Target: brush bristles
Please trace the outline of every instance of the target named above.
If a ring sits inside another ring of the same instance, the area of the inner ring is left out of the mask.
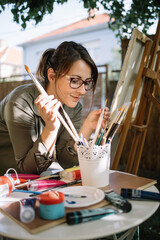
[[[30,72],[30,70],[25,64],[25,68],[28,73]]]
[[[107,98],[104,105],[106,106],[108,100]]]

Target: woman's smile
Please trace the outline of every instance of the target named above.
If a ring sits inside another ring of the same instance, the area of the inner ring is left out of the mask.
[[[71,97],[76,101],[80,101],[78,100],[82,97],[78,96],[75,96],[71,95]]]

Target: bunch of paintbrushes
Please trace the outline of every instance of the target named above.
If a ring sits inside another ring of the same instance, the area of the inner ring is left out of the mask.
[[[100,115],[97,125],[94,136],[92,144],[94,145],[96,142],[99,132],[100,131],[103,119],[105,108],[107,103],[107,99],[106,99],[104,107]]]
[[[126,114],[131,103],[130,102],[126,102],[128,103],[125,103],[121,106],[112,122],[111,122],[109,126],[107,124],[104,129],[102,129],[98,136],[96,132],[96,139],[94,138],[93,144],[98,145],[98,146],[103,145],[107,143],[110,143],[115,135]],[[102,124],[102,121],[101,122]]]
[[[86,144],[86,139],[84,142],[83,137],[80,138],[71,120],[68,115],[64,109],[62,105],[61,106],[61,107],[63,111],[65,117],[67,121],[67,124],[66,122],[61,115],[59,111],[57,111],[57,116],[68,132],[72,137],[77,144],[80,145],[85,145],[83,146],[87,147]],[[40,93],[41,93],[46,97],[48,97],[48,95],[46,91],[44,89],[40,83],[34,76],[31,72],[29,68],[25,65],[25,68],[27,72],[35,84]]]

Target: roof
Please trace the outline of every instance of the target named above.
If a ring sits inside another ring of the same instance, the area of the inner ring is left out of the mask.
[[[22,63],[22,50],[17,48],[11,47],[2,47],[4,48],[0,48],[0,58],[1,64],[4,63],[2,64],[6,63],[5,64],[17,65],[21,65]]]
[[[50,37],[61,34],[61,33],[70,32],[75,30],[89,27],[109,22],[109,18],[110,18],[108,14],[104,13],[103,14],[99,14],[95,15],[96,16],[92,18],[92,17],[88,19],[89,18],[83,19],[74,23],[58,29],[42,35],[26,42],[25,43],[31,42],[39,40]]]
[[[0,61],[6,52],[8,48],[9,47],[4,47],[6,48],[2,48],[0,51]]]

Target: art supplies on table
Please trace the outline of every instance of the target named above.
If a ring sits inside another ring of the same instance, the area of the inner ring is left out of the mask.
[[[78,156],[81,172],[82,185],[87,186],[89,186],[98,187],[98,188],[107,186],[109,183],[109,178],[110,158],[110,154],[111,148],[110,144],[106,144],[103,146],[92,145],[92,142],[89,142],[89,147],[88,149],[83,146],[77,146]]]
[[[43,193],[43,192],[34,191],[26,190],[22,190],[16,189],[12,192],[26,193],[33,193],[34,194],[39,195]],[[63,195],[67,198],[85,198],[88,196],[84,195],[70,194],[65,194]],[[45,192],[47,192],[54,191],[52,190],[48,191]],[[0,198],[0,202],[2,199],[3,198]],[[14,201],[12,200],[14,199],[10,200],[10,201]],[[37,195],[37,200],[38,198],[38,197]],[[59,192],[61,191],[60,189]],[[5,200],[6,202],[6,197]]]
[[[32,180],[34,181],[29,181],[27,184],[27,189],[31,191],[40,191],[44,189],[52,188],[60,186],[66,184],[66,182],[59,180]]]
[[[131,203],[128,201],[122,196],[113,191],[113,189],[109,190],[106,190],[105,192],[105,196],[106,200],[108,200],[111,204],[117,208],[122,210],[125,213],[129,212],[130,210],[131,212],[132,207]]]
[[[65,193],[65,195],[64,193],[65,197],[74,198],[87,198],[87,196],[85,195],[71,194],[69,194]],[[62,191],[61,189],[60,191]]]
[[[13,190],[15,189],[15,185],[20,183],[16,170],[12,168],[10,168],[5,172],[7,173],[3,175],[5,176],[1,176],[0,179],[0,197],[4,197],[10,195]],[[12,178],[9,173],[10,170],[11,172],[11,170],[15,172],[16,178]]]
[[[80,169],[76,169],[78,170],[73,170],[69,171],[65,170],[60,172],[59,175],[61,179],[65,179],[71,181],[79,179],[81,179],[81,174]]]
[[[29,193],[33,194],[37,194],[36,195],[41,193],[41,192],[29,190],[19,189],[14,189],[13,192],[21,193],[25,193],[29,194]]]
[[[64,193],[64,195],[69,194],[70,196],[72,195],[74,196],[72,197],[71,197],[65,201],[65,207],[71,208],[75,208],[86,207],[96,204],[100,202],[104,199],[105,195],[104,196],[104,191],[101,190],[95,187],[79,186],[71,186],[73,187],[62,188],[64,189],[59,189],[60,192]],[[74,197],[75,194],[76,197],[75,197]],[[78,197],[76,196],[82,196]],[[82,197],[83,196],[85,196],[86,197]]]
[[[66,222],[66,218],[64,217],[54,220],[45,220],[40,218],[38,202],[36,200],[35,213],[35,218],[32,222],[28,223],[24,223],[20,221],[19,215],[20,213],[20,208],[19,199],[18,197],[16,202],[9,202],[0,206],[0,212],[1,212],[9,217],[18,224],[23,227],[27,231],[32,234],[38,233],[45,230]],[[116,193],[120,194],[121,190],[121,188],[144,189],[157,183],[155,180],[141,177],[121,172],[112,172],[109,177],[110,179],[110,184],[109,188],[103,188],[103,190],[106,190],[110,188],[114,190]],[[78,211],[96,209],[105,207],[110,204],[107,200],[103,199],[103,200],[93,205],[88,206],[81,208],[66,208],[66,214],[71,212]],[[80,200],[75,198],[74,199],[66,197],[66,200],[73,201],[74,201]],[[77,192],[76,195],[80,195],[85,196],[87,194]],[[15,193],[13,192],[11,196],[14,196]],[[73,193],[74,192],[70,191],[69,194]],[[86,198],[86,203],[88,199],[89,198]],[[68,194],[67,192],[63,194]],[[8,198],[10,199],[10,195]],[[72,186],[75,187],[77,186]],[[62,187],[61,190],[63,189]]]
[[[147,178],[141,177],[134,175],[119,171],[114,172],[110,173],[109,178],[109,183],[110,189],[112,189],[117,193],[120,195],[121,193],[121,188],[129,188],[141,190],[145,190],[144,189],[154,185],[158,183],[157,182],[156,180]]]
[[[81,179],[77,179],[69,182],[64,180],[65,181],[59,180],[51,180],[53,179],[45,180],[40,180],[36,179],[38,180],[34,180],[27,182],[25,186],[26,186],[28,190],[14,188],[14,192],[31,193],[30,197],[35,197],[33,196],[39,195],[44,192],[47,192],[53,190],[57,190],[61,188],[68,187],[66,186],[71,186],[77,183],[80,183],[81,181]]]
[[[52,173],[52,171],[49,172],[51,173],[47,175],[47,173],[43,174],[41,174],[41,176],[39,180],[52,179],[58,178],[58,179],[60,178],[62,180],[69,181],[76,180],[81,178],[80,171],[80,167],[78,166],[77,166],[63,170],[55,172],[57,173]]]
[[[17,171],[13,168],[9,168],[4,175],[5,176],[2,176],[0,177],[1,179],[5,177],[5,179],[11,179],[9,180],[13,183],[14,187],[13,189],[12,187],[12,191],[14,188],[22,188],[26,186],[27,186],[28,181],[40,178],[40,175],[34,174],[27,174],[17,173]],[[9,171],[14,171],[14,173],[9,173]]]
[[[1,176],[0,179],[0,197],[5,197],[10,195],[14,188],[15,182],[12,178],[4,176]]]
[[[74,185],[74,184],[81,183],[81,179],[77,179],[79,180],[75,180],[67,183],[65,181],[65,183],[61,185],[56,187],[52,187],[41,191],[42,192],[38,192],[34,194],[31,194],[30,197],[33,197],[42,193],[45,192],[52,190],[56,190],[56,191],[62,188]]]
[[[121,196],[123,196],[125,198],[133,200],[147,200],[156,201],[160,201],[160,193],[157,193],[143,190],[122,188],[121,191]]]
[[[65,209],[64,204],[65,197],[63,193],[61,192],[54,191],[50,191],[48,192],[42,193],[39,197],[40,206],[39,204],[40,217],[47,220],[55,220],[64,217],[65,213]]]
[[[66,220],[69,225],[73,225],[81,223],[84,223],[90,221],[97,220],[105,216],[118,213],[120,212],[116,210],[111,208],[105,207],[103,208],[98,208],[89,210],[85,210],[77,211],[69,213],[66,214]]]
[[[75,167],[68,168],[64,170],[60,171],[63,172],[69,172],[77,170],[80,170],[80,167],[78,166],[73,166]]]
[[[22,223],[27,223],[32,222],[35,218],[35,203],[37,199],[35,198],[28,199],[30,198],[26,199],[22,199],[20,202],[20,221],[24,222]]]
[[[13,178],[17,178],[16,177],[18,174],[18,178],[20,179],[29,180],[33,180],[41,177],[39,176],[41,175],[33,174],[23,174],[19,173],[16,175],[17,174],[13,173],[7,175]]]
[[[19,182],[17,183],[18,182],[15,183],[15,187],[18,185],[25,184],[29,181],[28,180],[20,178],[18,178]],[[11,177],[15,182],[16,180],[16,178],[15,177]]]
[[[35,180],[28,181],[22,184],[16,185],[15,188],[18,189],[27,189],[31,191],[41,191],[41,190],[49,188],[50,189],[57,187],[58,187],[71,181],[71,182],[76,183],[72,181],[81,181],[80,169],[78,165],[77,167],[75,167],[63,170],[64,171],[57,172],[57,174],[52,174],[47,176],[41,177]],[[73,170],[76,169],[78,170]],[[62,177],[64,178],[61,178]]]

